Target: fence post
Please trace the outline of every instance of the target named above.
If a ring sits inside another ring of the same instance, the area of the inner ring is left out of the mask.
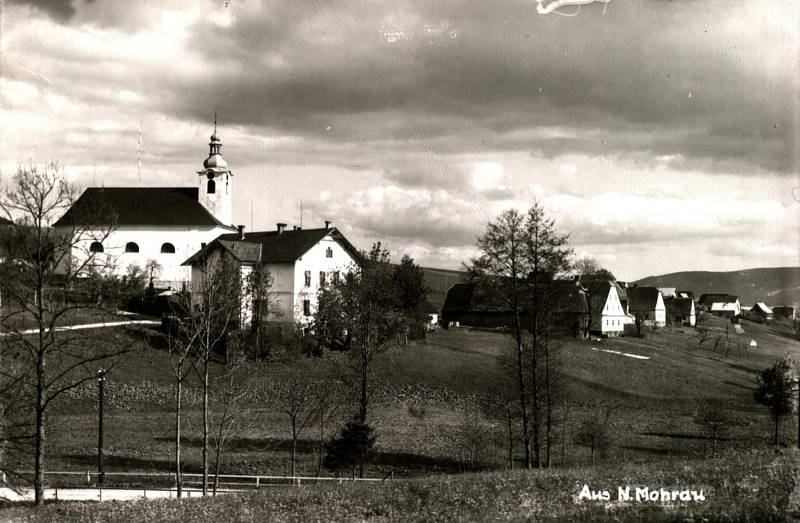
[[[7,479],[5,471],[3,471],[2,474],[2,483],[5,484],[7,483]]]
[[[87,486],[90,486],[91,484],[91,478],[89,470],[88,472],[87,470],[86,475]]]
[[[258,489],[260,486],[260,477],[258,476],[256,476],[256,488]]]

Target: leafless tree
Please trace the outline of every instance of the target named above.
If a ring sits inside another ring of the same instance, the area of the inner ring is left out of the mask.
[[[307,371],[295,364],[286,369],[285,374],[278,379],[274,386],[273,400],[277,409],[284,415],[289,423],[291,442],[291,476],[295,477],[296,469],[296,463],[297,443],[303,432],[313,424],[316,418],[316,393],[318,389],[317,384]]]
[[[258,393],[258,389],[246,379],[245,373],[249,370],[249,361],[246,356],[246,352],[240,337],[229,340],[228,358],[223,371],[215,380],[214,395],[216,409],[211,416],[214,429],[212,437],[214,446],[214,475],[213,494],[216,495],[219,483],[221,457],[225,447],[230,439],[242,433],[249,428],[257,424],[256,410],[251,407]]]
[[[576,444],[585,447],[589,448],[591,457],[591,466],[595,465],[597,455],[602,455],[607,451],[611,444],[612,435],[613,417],[615,409],[615,405],[597,405],[590,408],[589,412],[584,415],[579,424],[575,432],[573,439]]]
[[[192,267],[192,288],[190,293],[183,298],[184,303],[180,308],[184,314],[176,323],[178,331],[178,340],[185,345],[188,352],[196,361],[193,367],[199,376],[202,394],[202,492],[205,497],[209,492],[209,473],[210,401],[211,385],[210,376],[212,365],[226,358],[220,356],[220,351],[225,351],[227,339],[230,333],[238,329],[242,313],[242,278],[239,266],[229,256],[211,254],[205,257]]]
[[[98,366],[110,368],[121,355],[133,348],[132,338],[117,330],[100,337],[81,334],[87,332],[64,329],[76,316],[83,314],[115,313],[104,305],[116,300],[99,300],[87,304],[86,289],[92,273],[113,282],[110,272],[112,260],[91,250],[91,242],[103,242],[114,229],[114,209],[83,209],[81,214],[75,213],[56,230],[51,226],[74,202],[75,191],[58,165],[52,163],[42,167],[35,165],[20,167],[0,197],[0,209],[10,223],[2,232],[3,261],[0,266],[4,306],[0,323],[5,330],[0,345],[4,358],[18,358],[18,376],[8,375],[8,366],[3,369],[4,381],[20,379],[31,399],[34,422],[34,487],[36,505],[43,503],[44,476],[46,467],[47,413],[54,400],[64,393],[95,379]],[[114,285],[107,285],[104,290],[115,290]]]

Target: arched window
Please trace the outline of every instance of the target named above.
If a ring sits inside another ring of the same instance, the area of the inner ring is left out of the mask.
[[[216,185],[214,180],[213,179],[209,179],[207,183],[207,194],[215,194]]]
[[[168,242],[162,244],[160,252],[163,253],[167,253],[172,254],[176,253],[174,245]]]
[[[101,242],[95,241],[90,244],[90,252],[95,253],[102,253],[104,252],[104,248]]]
[[[137,243],[133,242],[128,242],[125,247],[125,252],[128,253],[139,253],[139,247]]]

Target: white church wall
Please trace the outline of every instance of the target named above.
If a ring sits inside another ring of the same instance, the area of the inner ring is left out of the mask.
[[[110,233],[103,243],[104,255],[109,258],[114,266],[114,273],[120,276],[127,274],[129,265],[137,265],[143,269],[151,258],[161,265],[161,269],[155,278],[156,282],[178,287],[192,278],[190,268],[181,266],[183,262],[200,249],[203,243],[209,243],[219,235],[231,231],[221,227],[187,227],[183,228],[160,226],[122,226]],[[128,242],[137,243],[140,252],[124,252]],[[161,249],[166,242],[174,245],[175,253],[162,253]],[[80,251],[88,251],[91,240],[87,240],[76,249]]]

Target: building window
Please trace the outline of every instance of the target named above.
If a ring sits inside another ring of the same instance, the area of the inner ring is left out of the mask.
[[[303,300],[303,312],[304,316],[310,316],[311,314],[310,300],[306,299],[307,300]]]
[[[207,194],[215,194],[216,187],[216,183],[213,179],[209,179],[207,183]]]
[[[102,253],[104,252],[104,248],[101,242],[96,241],[91,243],[89,250],[93,253]]]
[[[207,245],[207,243],[205,242],[201,242],[201,249],[205,249],[205,248]]]
[[[327,247],[326,250],[326,258],[332,258],[333,256],[333,251],[331,247]]]
[[[163,253],[173,254],[176,252],[175,249],[174,245],[168,242],[162,244],[160,252]]]
[[[311,271],[305,271],[304,274],[304,284],[307,288],[308,287],[311,285]]]
[[[137,243],[133,242],[128,242],[125,247],[125,252],[128,253],[139,253],[139,247]]]
[[[320,287],[324,287],[326,283],[326,274],[324,271],[320,271],[319,276],[319,283]]]
[[[340,280],[340,272],[338,271],[334,271],[333,274],[333,282],[338,284]]]

